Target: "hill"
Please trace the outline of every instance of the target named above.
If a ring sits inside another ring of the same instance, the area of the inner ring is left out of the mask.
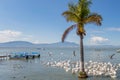
[[[63,42],[65,43],[59,42],[48,44],[34,44],[30,42],[24,41],[10,41],[12,42],[0,43],[0,47],[75,47],[79,46],[79,45],[73,42]]]

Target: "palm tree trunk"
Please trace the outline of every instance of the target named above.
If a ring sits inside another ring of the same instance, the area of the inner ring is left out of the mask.
[[[83,72],[84,72],[84,53],[83,40],[83,34],[80,34],[80,71]]]

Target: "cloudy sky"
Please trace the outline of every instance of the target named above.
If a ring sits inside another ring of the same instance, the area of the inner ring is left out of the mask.
[[[65,18],[61,15],[62,13],[63,12],[67,10],[67,4],[70,2],[77,2],[77,0],[0,0],[0,43],[4,42],[13,41],[27,41],[35,43],[52,43],[56,42],[61,41],[61,37],[63,33],[66,28],[73,24],[74,23],[66,22]],[[86,32],[87,34],[84,38],[84,44],[87,45],[99,45],[101,44],[120,45],[120,16],[119,18],[120,12],[120,4],[119,6],[120,0],[91,0],[93,1],[93,3],[90,8],[91,10],[91,12],[96,12],[102,15],[103,19],[102,24],[100,27],[93,24],[85,25]],[[79,43],[79,38],[76,34],[76,30],[74,30],[67,36],[66,41],[68,41],[78,43]]]

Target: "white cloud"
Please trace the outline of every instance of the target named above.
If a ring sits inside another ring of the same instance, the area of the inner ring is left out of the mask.
[[[33,43],[38,44],[41,42],[39,40],[35,40],[34,42],[33,40]]]
[[[93,38],[92,36],[90,40],[91,44],[104,44],[102,43],[109,41],[107,40],[109,39],[98,36],[93,36]]]
[[[21,33],[23,32],[9,30],[2,30],[4,31],[0,31],[0,42],[5,42],[12,41],[16,39],[23,34]]]
[[[113,31],[120,31],[120,28],[109,28],[106,30]]]
[[[22,34],[21,33],[21,32],[9,30],[2,30],[4,31],[0,31],[0,35],[10,36],[14,36],[14,37]]]
[[[26,41],[34,43],[38,44],[36,43],[40,43],[40,40],[38,39],[35,38],[37,37],[30,35],[28,35],[24,33],[19,31],[9,30],[1,30],[0,33],[0,43],[12,41]]]
[[[12,41],[26,41],[31,42],[37,44],[43,42],[41,41],[40,41],[38,37],[30,35],[24,33],[19,31],[9,30],[1,30],[0,33],[0,43]]]

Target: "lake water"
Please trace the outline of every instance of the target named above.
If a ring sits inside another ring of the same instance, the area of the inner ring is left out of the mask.
[[[41,48],[43,49],[37,48],[0,48],[0,55],[3,55],[8,54],[12,52],[40,52],[41,56],[40,58],[31,59],[27,60],[0,60],[0,80],[79,80],[77,74],[72,74],[71,71],[66,72],[64,69],[56,67],[47,66],[46,63],[49,62],[56,61],[71,60],[72,62],[79,61],[80,56],[79,53],[79,47],[70,47],[64,48],[60,47],[62,48]],[[87,62],[91,60],[93,61],[102,62],[111,62],[113,64],[119,64],[120,62],[120,53],[115,52],[120,48],[112,47],[97,47],[99,48],[92,47],[88,47],[86,48],[85,49],[85,55],[84,53],[85,58],[85,62]],[[114,79],[108,76],[90,76],[86,79],[79,79],[82,80],[120,80],[120,72],[118,69],[117,73],[117,77]],[[110,57],[110,56],[113,54],[115,54],[111,60]],[[73,51],[75,51],[75,56],[73,55]]]

